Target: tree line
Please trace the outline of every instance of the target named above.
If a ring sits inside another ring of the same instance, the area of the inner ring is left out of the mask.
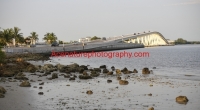
[[[176,40],[175,41],[176,46],[178,44],[200,44],[200,41],[188,41],[181,38],[179,38]]]
[[[37,41],[39,40],[38,35],[37,33],[33,31],[33,32],[30,33],[30,36],[29,36],[25,38],[23,35],[24,34],[20,32],[21,30],[20,28],[16,27],[13,28],[1,29],[0,30],[0,46],[4,46],[12,44],[13,45],[16,46],[16,45],[21,44],[21,45],[24,44],[30,44],[30,42]],[[49,32],[45,34],[43,40],[44,40],[48,43],[51,43],[57,40],[57,37],[54,32],[50,33]],[[14,45],[13,43],[13,39],[15,39],[15,45]]]

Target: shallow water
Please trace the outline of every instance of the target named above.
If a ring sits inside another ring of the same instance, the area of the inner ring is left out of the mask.
[[[115,66],[117,68],[122,69],[125,67],[132,71],[134,68],[139,70],[140,73],[142,69],[142,68],[147,67],[151,69],[153,68],[151,67],[156,67],[155,71],[154,69],[154,74],[168,77],[173,78],[187,79],[194,80],[199,80],[200,82],[200,45],[178,45],[176,46],[169,46],[151,47],[145,48],[131,49],[125,50],[111,51],[114,52],[125,52],[123,51],[135,53],[136,52],[148,52],[150,56],[148,57],[138,57],[126,58],[128,57],[120,58],[114,57],[110,59],[106,57],[100,57],[102,58],[96,57],[89,58],[83,57],[74,58],[70,57],[58,57],[60,58],[52,57],[52,62],[45,62],[47,63],[51,63],[55,64],[59,63],[64,64],[76,63],[85,65],[89,65],[93,67],[98,67],[101,65],[106,65],[110,68],[111,66]],[[184,75],[194,75],[189,77]]]

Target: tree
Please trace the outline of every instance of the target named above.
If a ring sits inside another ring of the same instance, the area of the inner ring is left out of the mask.
[[[15,44],[21,42],[20,39],[22,37],[22,33],[19,33],[20,30],[22,30],[17,27],[14,27],[13,32],[13,38],[14,38],[16,43],[14,44],[17,45]]]
[[[3,52],[1,48],[0,49],[0,63],[3,63],[6,57],[5,53]]]
[[[96,36],[95,36],[90,39],[93,40],[102,39]]]
[[[13,33],[13,29],[11,28],[7,28],[9,29],[3,29],[3,31],[0,31],[0,43],[2,46],[7,44],[8,43],[12,43]]]
[[[46,36],[42,39],[44,40],[48,43],[50,43],[50,44],[57,40],[57,39],[56,35],[52,32],[53,33],[47,33],[43,36]]]
[[[30,38],[32,41],[33,43],[33,39],[35,41],[38,41],[39,40],[38,35],[36,32],[32,32],[29,34],[31,34]]]
[[[187,42],[187,41],[181,38],[177,38],[179,39],[175,40],[175,44],[186,44]]]

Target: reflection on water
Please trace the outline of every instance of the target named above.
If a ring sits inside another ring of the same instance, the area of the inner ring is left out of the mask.
[[[52,63],[58,63],[65,64],[76,63],[86,65],[90,65],[93,67],[99,67],[99,66],[104,64],[108,66],[110,68],[111,66],[115,66],[117,68],[121,69],[125,67],[126,67],[131,70],[135,68],[139,70],[140,70],[145,67],[149,67],[151,70],[153,66],[157,68],[154,70],[154,74],[159,75],[166,76],[174,78],[190,79],[195,80],[200,80],[200,73],[199,69],[200,65],[200,45],[178,45],[176,46],[165,46],[157,47],[139,48],[137,49],[119,50],[115,52],[124,52],[122,51],[131,52],[149,52],[150,56],[149,57],[145,57],[137,58],[139,57],[126,58],[128,57],[123,58],[119,58],[115,57],[110,59],[105,57],[97,58],[98,57],[89,58],[89,59],[84,57],[74,58],[64,57],[63,59],[62,57],[56,58],[52,58]],[[189,75],[188,74],[192,75],[196,75],[194,76],[187,77],[184,75]]]

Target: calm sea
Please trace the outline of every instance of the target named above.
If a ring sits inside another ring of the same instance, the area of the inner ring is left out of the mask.
[[[108,68],[112,67],[110,66],[115,66],[115,68],[122,69],[126,67],[130,70],[136,69],[141,73],[142,68],[147,67],[152,70],[155,75],[166,77],[182,79],[191,80],[200,80],[200,45],[178,45],[174,46],[169,46],[151,47],[145,48],[131,49],[123,50],[111,51],[114,52],[125,52],[123,51],[135,53],[136,52],[147,52],[149,53],[149,57],[138,57],[126,58],[128,57],[120,58],[115,57],[108,59],[110,58],[104,57],[94,57],[90,58],[80,57],[77,58],[67,57],[52,58],[52,63],[69,64],[73,63],[77,63],[83,65],[89,65],[92,67],[98,67],[101,65],[107,65]],[[157,67],[154,70],[153,67]],[[191,76],[186,76],[188,75],[193,75]]]

